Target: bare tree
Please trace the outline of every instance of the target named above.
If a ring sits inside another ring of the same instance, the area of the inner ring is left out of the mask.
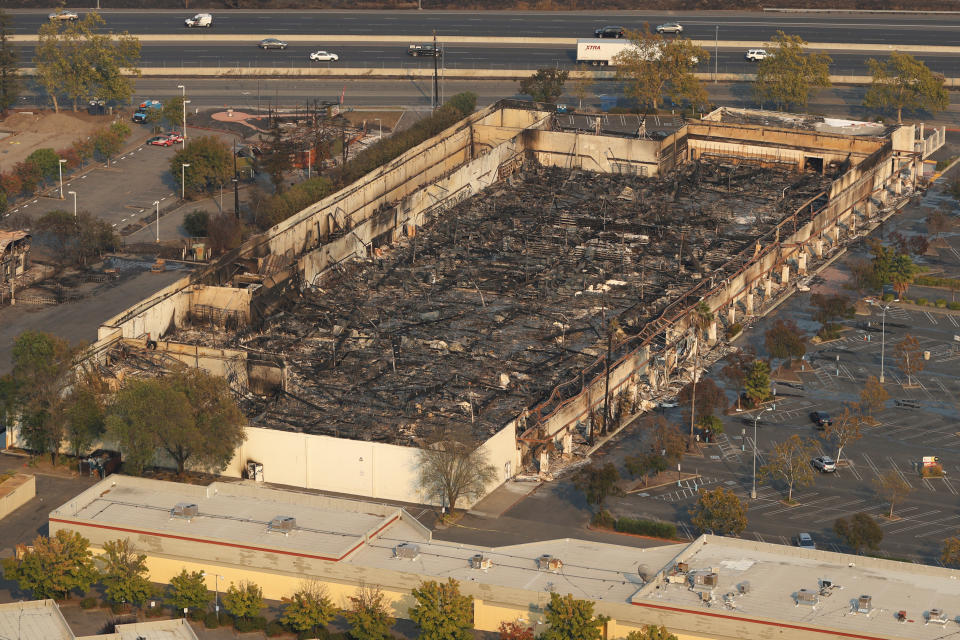
[[[788,492],[786,500],[789,504],[793,502],[792,493],[795,487],[807,486],[812,484],[814,476],[810,461],[815,449],[813,441],[801,439],[799,435],[793,435],[789,439],[774,445],[774,450],[768,457],[769,462],[760,469],[761,475],[770,480],[780,479],[786,483]]]
[[[924,366],[921,349],[918,340],[907,333],[895,349],[895,356],[902,371],[907,377],[907,385],[912,384],[912,376],[923,370]]]
[[[891,469],[890,471],[876,480],[875,486],[879,494],[890,503],[889,518],[894,518],[894,505],[913,491],[912,486],[901,476],[897,470]]]
[[[851,407],[844,407],[843,413],[838,416],[835,420],[826,427],[825,432],[825,437],[829,440],[833,441],[837,447],[836,462],[840,463],[843,450],[848,445],[862,438],[861,428],[862,418],[857,411],[851,411]]]
[[[877,410],[882,409],[885,403],[889,398],[889,394],[885,389],[876,376],[869,376],[860,393],[860,400],[859,407],[864,415],[873,423],[872,413]]]
[[[487,453],[465,429],[452,429],[434,434],[421,448],[419,454],[419,483],[428,498],[438,500],[452,512],[461,498],[472,501],[481,498],[486,492],[487,485],[496,478],[496,468],[488,462]]]

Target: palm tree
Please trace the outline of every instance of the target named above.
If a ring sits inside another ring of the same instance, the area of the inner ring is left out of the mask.
[[[690,433],[688,446],[692,449],[694,440],[695,412],[696,386],[697,380],[700,339],[714,319],[714,314],[706,303],[702,299],[693,308],[690,313],[690,324],[694,331],[695,342],[694,363],[694,367],[692,379],[690,418]]]
[[[919,273],[920,269],[912,260],[909,255],[903,254],[898,254],[893,259],[890,265],[890,279],[893,287],[898,297],[902,299],[916,275]]]

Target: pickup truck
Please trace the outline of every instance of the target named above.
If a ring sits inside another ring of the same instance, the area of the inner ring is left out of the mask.
[[[148,119],[150,110],[158,110],[162,107],[162,103],[160,101],[152,100],[148,100],[141,103],[133,115],[131,120],[135,123],[145,123]]]
[[[431,43],[426,44],[410,44],[408,48],[407,54],[414,57],[426,56],[429,57],[438,57],[442,56],[442,51]]]

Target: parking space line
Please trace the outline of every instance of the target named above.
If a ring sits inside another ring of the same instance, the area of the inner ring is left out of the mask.
[[[918,529],[929,529],[930,526],[939,524],[954,520],[960,519],[960,515],[956,514],[930,521],[918,520],[909,524],[909,526],[889,529],[885,532],[892,535]]]
[[[923,313],[925,314],[927,318],[931,323],[931,324],[935,325],[939,324],[935,318],[930,312],[924,311]]]
[[[960,495],[956,489],[952,484],[948,478],[945,475],[942,479],[944,484],[953,495]]]
[[[887,456],[887,459],[890,463],[892,467],[901,478],[908,486],[912,488],[913,486],[903,473],[902,473],[897,464],[891,457]]]
[[[872,460],[866,453],[862,453],[863,458],[864,458],[868,465],[878,478],[882,477],[882,474]]]
[[[854,499],[844,502],[832,505],[821,506],[817,511],[834,511],[833,514],[811,519],[807,513],[806,518],[808,522],[819,523],[836,520],[840,512],[849,512],[851,507],[855,505],[868,504],[871,502],[863,498],[858,499]]]

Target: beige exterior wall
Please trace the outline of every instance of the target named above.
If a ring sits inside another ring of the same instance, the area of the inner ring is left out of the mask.
[[[658,176],[661,145],[660,141],[614,137],[581,133],[538,130],[531,130],[524,133],[524,145],[542,165],[609,173],[628,173],[643,176]]]
[[[0,484],[0,520],[28,502],[36,496],[36,479],[34,475],[22,474],[17,473]]]

